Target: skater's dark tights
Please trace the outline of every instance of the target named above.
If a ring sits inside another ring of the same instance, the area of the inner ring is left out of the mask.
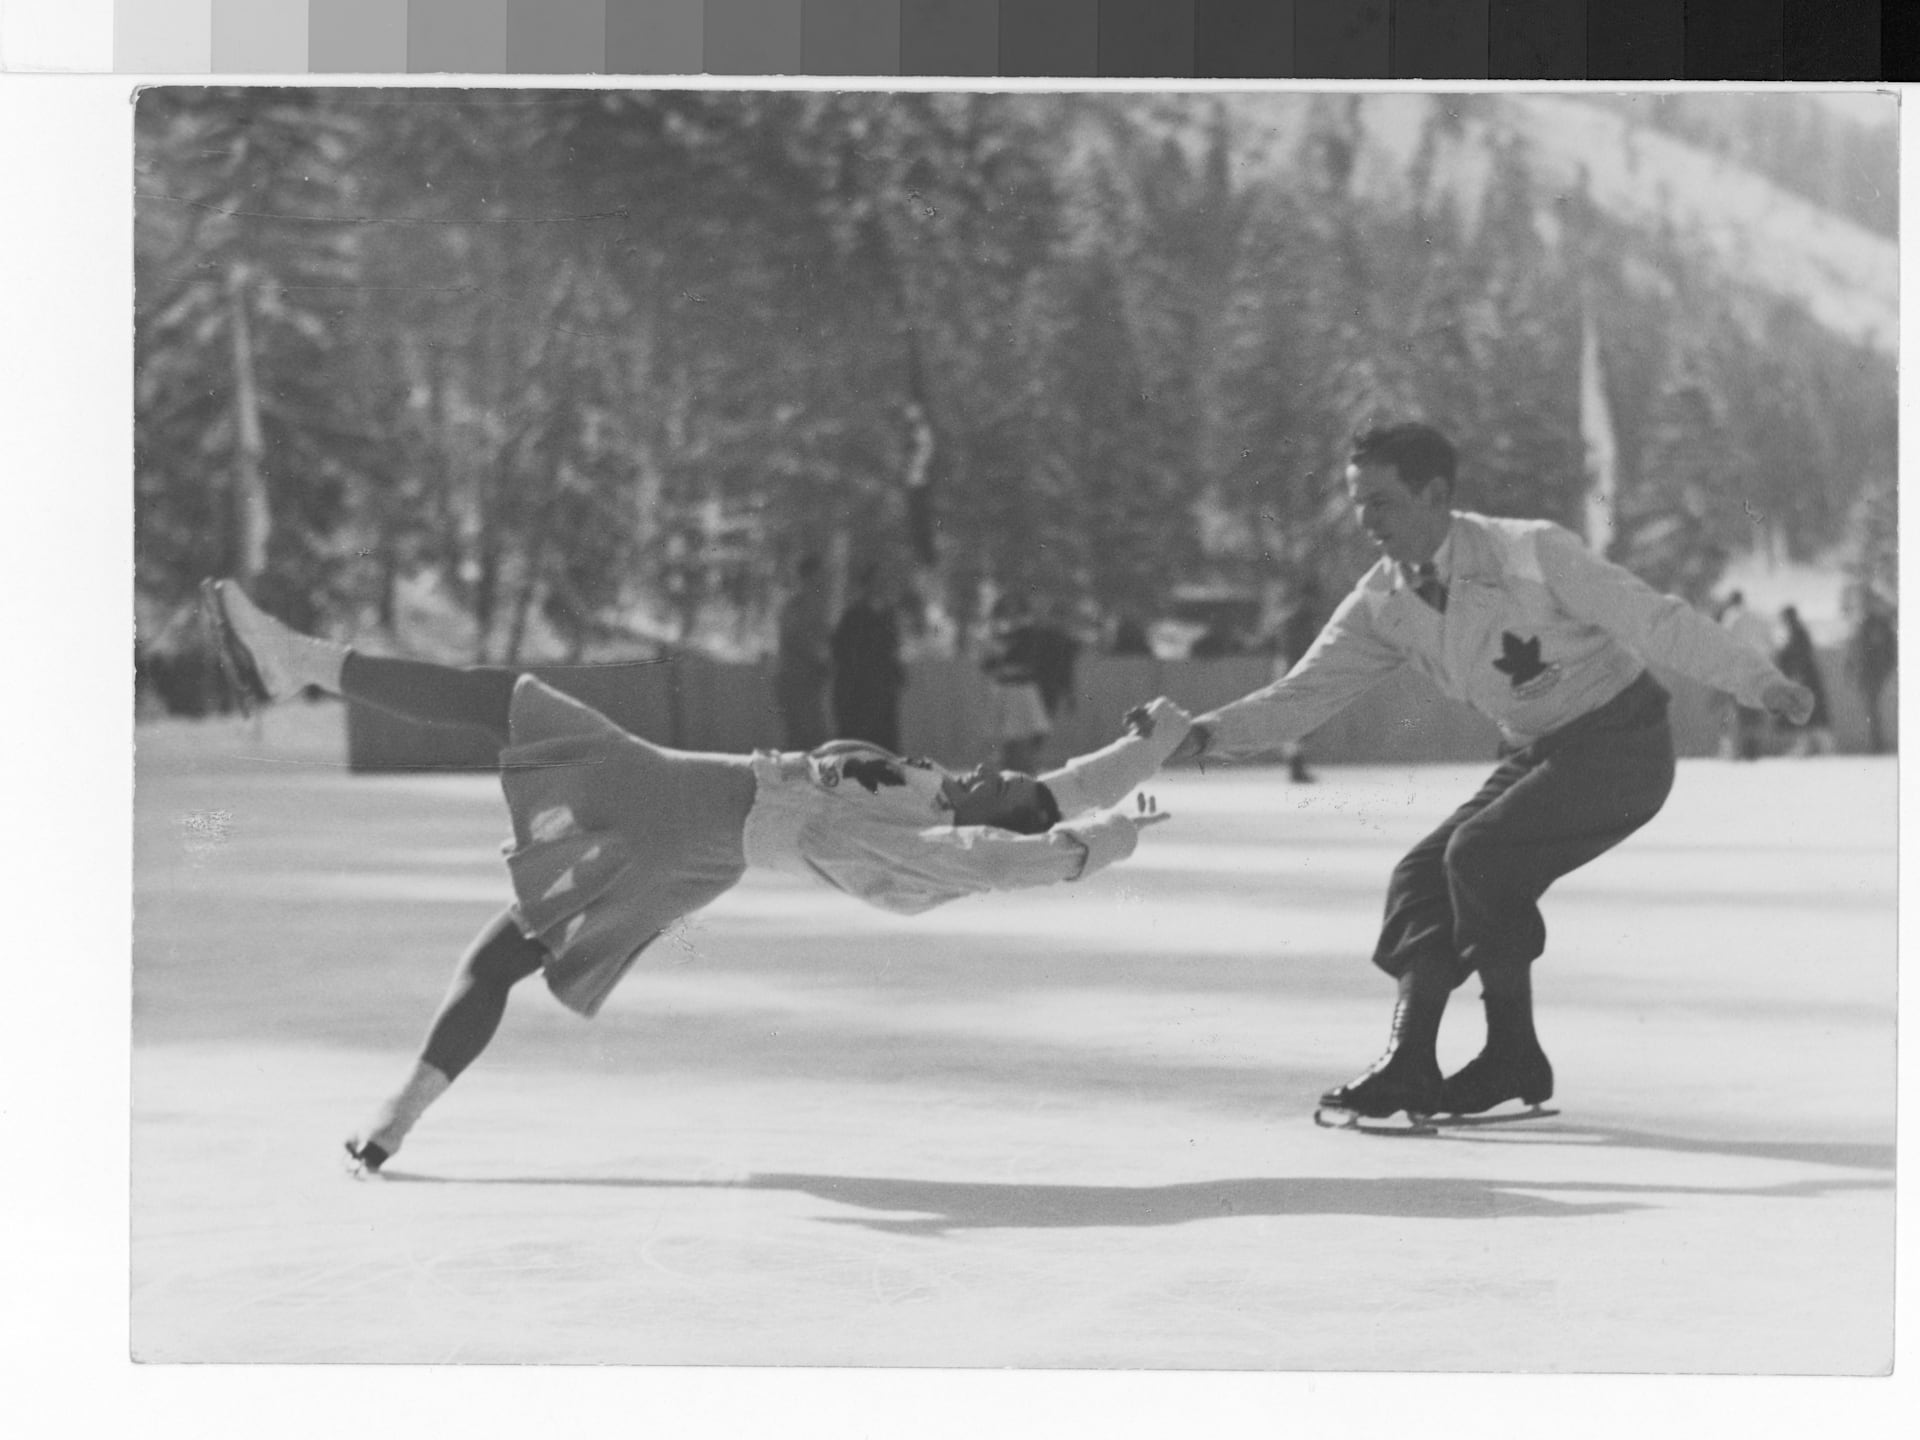
[[[342,669],[341,690],[346,697],[403,719],[436,725],[473,727],[487,731],[502,748],[509,742],[509,715],[513,689],[522,672],[514,669],[481,666],[457,668],[416,661],[371,657],[349,650]]]
[[[480,933],[462,958],[443,1004],[433,1021],[420,1058],[453,1080],[488,1046],[499,1025],[511,987],[541,969],[549,955],[543,944],[524,935],[509,911],[501,914]]]

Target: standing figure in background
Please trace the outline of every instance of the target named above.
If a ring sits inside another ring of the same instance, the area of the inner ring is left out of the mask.
[[[1857,592],[1859,615],[1848,649],[1847,668],[1866,705],[1871,753],[1884,754],[1888,748],[1881,712],[1882,695],[1897,666],[1897,634],[1891,609],[1876,591],[1862,585]]]
[[[1805,727],[1792,734],[1787,750],[1796,757],[1811,754],[1831,755],[1836,748],[1830,711],[1812,637],[1802,621],[1795,606],[1788,605],[1781,611],[1781,621],[1786,633],[1786,640],[1775,653],[1775,666],[1789,679],[1806,687],[1813,695],[1813,709]]]
[[[1079,640],[1061,623],[1055,603],[1044,599],[1031,626],[1034,676],[1048,720],[1056,723],[1062,715],[1075,713],[1077,707],[1077,664],[1081,647]]]
[[[1726,704],[1726,727],[1722,743],[1722,758],[1751,761],[1760,758],[1766,721],[1766,711],[1729,698]],[[1737,589],[1730,592],[1719,613],[1719,623],[1739,643],[1765,657],[1771,657],[1773,652],[1772,630],[1765,619],[1747,606],[1743,592]]]
[[[1154,653],[1145,625],[1135,616],[1129,613],[1122,613],[1116,620],[1108,653],[1116,657],[1151,658]]]
[[[831,637],[833,707],[837,738],[863,740],[899,752],[899,698],[906,685],[906,670],[901,658],[898,622],[890,586],[881,564],[869,562],[857,574],[853,599],[840,616]]]
[[[830,738],[827,714],[827,687],[833,671],[830,650],[831,629],[822,565],[817,555],[807,554],[798,563],[794,588],[779,612],[775,685],[776,702],[782,719],[784,742],[789,750],[810,750]]]
[[[997,600],[991,612],[992,626],[980,668],[989,679],[987,732],[997,745],[1001,764],[1008,769],[1031,770],[1052,727],[1039,680],[1037,632],[1025,599],[1010,594]]]

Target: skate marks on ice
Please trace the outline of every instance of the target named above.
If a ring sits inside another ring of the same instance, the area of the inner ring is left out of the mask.
[[[1371,1116],[1349,1108],[1322,1104],[1312,1111],[1312,1120],[1317,1127],[1377,1136],[1433,1137],[1445,1132],[1537,1121],[1560,1115],[1560,1110],[1536,1104],[1523,1109],[1506,1109],[1474,1114],[1447,1112],[1424,1113],[1398,1112],[1389,1117]]]
[[[1367,1120],[1357,1124],[1321,1121],[1317,1115],[1338,1112],[1316,1111],[1317,1128],[1377,1136],[1451,1140],[1464,1143],[1543,1146],[1564,1145],[1599,1147],[1884,1171],[1890,1188],[1896,1164],[1896,1146],[1887,1142],[1732,1139],[1661,1134],[1640,1129],[1589,1124],[1571,1120],[1551,1121],[1563,1113],[1556,1108],[1539,1111],[1477,1116],[1432,1116],[1415,1123],[1403,1119]]]
[[[501,1063],[457,1090],[379,1179],[355,1183],[337,1168],[338,1125],[387,1074],[388,1055],[167,1045],[136,1053],[133,1336],[141,1360],[1310,1368],[1459,1368],[1858,1372],[1872,1365],[1877,1300],[1891,1267],[1886,1147],[1842,1151],[1584,1124],[1551,1144],[1376,1146],[1314,1128],[1298,1111],[1266,1123],[1199,1105],[1117,1095],[1101,1103],[1025,1104],[907,1075],[887,1086],[659,1073],[633,1076]],[[1489,1245],[1502,1256],[1497,1276],[1481,1270]],[[1541,1330],[1535,1309],[1549,1302],[1557,1321]]]
[[[142,1360],[1407,1369],[1717,1372],[1873,1373],[1889,1356],[1892,1311],[1893,771],[1841,762],[1755,771],[1689,765],[1668,814],[1552,897],[1542,1033],[1565,1080],[1565,1115],[1388,1146],[1312,1127],[1312,1097],[1378,1046],[1387,1000],[1364,958],[1397,848],[1456,801],[1466,774],[1333,776],[1300,813],[1283,782],[1176,775],[1161,789],[1184,854],[1027,900],[970,902],[900,924],[781,885],[748,886],[708,913],[683,964],[635,980],[589,1028],[532,990],[510,1010],[501,1040],[373,1183],[340,1173],[339,1143],[409,1055],[458,949],[498,892],[498,801],[477,781],[142,774],[136,857],[132,1332]],[[191,865],[173,816],[230,809],[231,840]],[[1441,1041],[1449,1069],[1478,1047],[1476,1007],[1464,991]],[[1786,893],[1817,870],[1819,903],[1787,904]],[[1718,897],[1775,896],[1759,915]],[[374,858],[398,885],[363,885]]]

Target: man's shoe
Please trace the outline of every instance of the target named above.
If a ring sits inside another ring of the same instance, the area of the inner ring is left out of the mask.
[[[253,703],[269,703],[297,689],[292,677],[288,641],[291,631],[257,608],[240,587],[230,580],[204,580],[200,586],[204,610],[214,634],[216,650],[244,708]]]
[[[1510,1044],[1488,1046],[1480,1055],[1444,1081],[1438,1107],[1440,1113],[1460,1115],[1480,1114],[1515,1099],[1536,1107],[1552,1097],[1554,1086],[1553,1068],[1539,1044],[1522,1045]]]
[[[1369,1119],[1383,1119],[1405,1110],[1410,1117],[1423,1118],[1441,1108],[1442,1076],[1436,1061],[1429,1056],[1417,1056],[1407,1048],[1393,1047],[1364,1073],[1350,1082],[1322,1094],[1319,1103],[1321,1110],[1334,1110]]]

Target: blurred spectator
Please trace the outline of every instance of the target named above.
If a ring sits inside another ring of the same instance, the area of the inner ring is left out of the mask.
[[[775,691],[787,750],[811,750],[831,738],[827,716],[827,687],[833,672],[830,648],[831,631],[824,573],[818,556],[804,555],[796,568],[794,588],[779,611]]]
[[[1109,650],[1110,654],[1117,657],[1151,657],[1153,652],[1146,628],[1136,616],[1123,612],[1117,619]]]
[[[1782,609],[1781,620],[1787,637],[1774,656],[1776,666],[1787,678],[1807,687],[1814,696],[1813,710],[1804,727],[1790,731],[1789,752],[1797,756],[1834,753],[1835,747],[1831,716],[1813,641],[1794,605]]]
[[[1032,625],[1033,670],[1049,720],[1057,720],[1061,714],[1072,714],[1077,708],[1076,680],[1081,643],[1061,622],[1051,601],[1043,601]]]
[[[1726,726],[1721,751],[1723,758],[1754,761],[1762,754],[1766,714],[1764,710],[1739,705],[1729,698],[1726,702]],[[1770,659],[1773,651],[1772,629],[1765,619],[1747,606],[1743,592],[1736,589],[1729,593],[1719,612],[1719,623],[1740,643]]]
[[[854,597],[838,620],[831,638],[833,707],[838,738],[864,740],[897,753],[899,749],[899,700],[906,683],[892,589],[883,567],[871,562],[858,571]]]
[[[1883,693],[1897,666],[1897,632],[1891,608],[1877,593],[1862,586],[1857,593],[1858,619],[1848,647],[1847,660],[1848,674],[1860,691],[1867,709],[1870,753],[1883,754],[1888,749],[1881,711]]]
[[[998,744],[1001,767],[1030,773],[1036,768],[1041,747],[1053,728],[1039,679],[1040,659],[1037,630],[1025,600],[1012,595],[1003,597],[994,605],[987,651],[980,664],[989,681],[988,735]]]

